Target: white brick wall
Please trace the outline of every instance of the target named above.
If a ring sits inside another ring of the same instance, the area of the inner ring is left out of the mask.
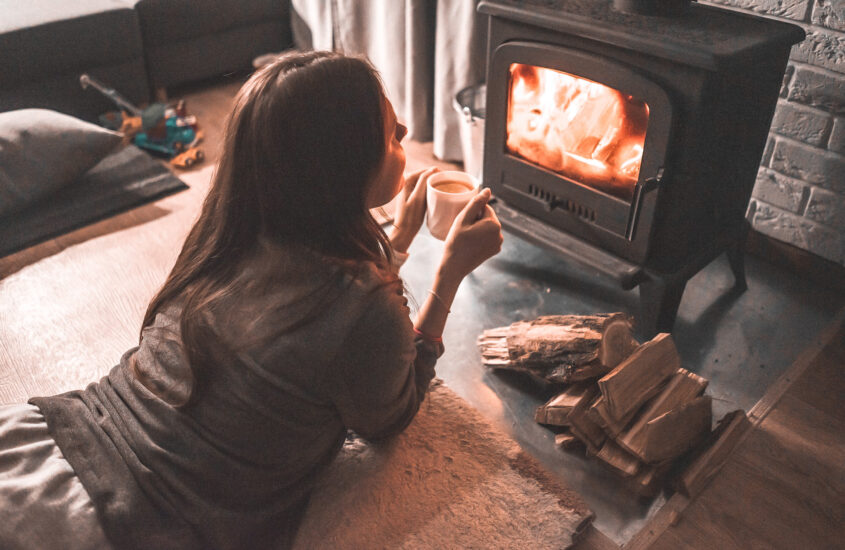
[[[807,39],[793,47],[783,86],[749,208],[752,225],[757,231],[791,244],[827,259],[845,265],[845,0],[706,0],[703,2],[798,24],[807,32]]]

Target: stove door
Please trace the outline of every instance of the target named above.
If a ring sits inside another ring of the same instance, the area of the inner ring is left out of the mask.
[[[660,187],[667,179],[663,172],[671,138],[673,107],[665,89],[644,75],[612,60],[569,48],[538,43],[518,41],[504,43],[494,51],[488,70],[485,134],[484,180],[497,196],[511,206],[628,259],[642,263],[646,256]]]

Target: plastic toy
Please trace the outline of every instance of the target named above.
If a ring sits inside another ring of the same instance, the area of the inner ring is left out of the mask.
[[[181,168],[189,168],[200,162],[204,159],[204,154],[202,150],[196,147],[192,147],[184,152],[179,154],[172,158],[170,162],[175,166]]]
[[[202,133],[198,128],[196,117],[187,114],[184,100],[180,100],[174,108],[160,103],[154,103],[143,109],[138,108],[112,88],[108,87],[86,74],[79,76],[83,90],[92,87],[110,99],[121,108],[121,112],[110,112],[100,116],[100,121],[103,126],[121,132],[137,146],[159,156],[170,158],[173,165],[182,168],[190,167],[204,159],[204,153],[195,147],[203,137]]]

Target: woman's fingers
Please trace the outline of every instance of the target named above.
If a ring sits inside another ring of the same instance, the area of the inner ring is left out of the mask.
[[[438,172],[439,168],[432,166],[422,171],[419,176],[415,184],[413,192],[416,194],[420,194],[425,195],[427,186],[427,182],[430,177]]]
[[[413,189],[427,177],[438,170],[438,168],[433,166],[430,167],[419,169],[405,176],[405,188],[409,190],[409,191]]]
[[[484,216],[485,210],[488,206],[487,204],[491,196],[491,191],[489,188],[485,188],[470,200],[463,212],[463,217],[460,223],[467,225],[475,222]]]
[[[407,174],[403,177],[405,177],[406,182],[415,182],[419,179],[423,172],[431,168],[423,168]]]

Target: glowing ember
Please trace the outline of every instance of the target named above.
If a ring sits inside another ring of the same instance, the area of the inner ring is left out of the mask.
[[[510,91],[507,126],[507,148],[509,152],[574,180],[626,199],[630,200],[638,178],[648,120],[648,107],[646,103],[603,85],[559,71],[522,64],[512,64],[510,68]]]

